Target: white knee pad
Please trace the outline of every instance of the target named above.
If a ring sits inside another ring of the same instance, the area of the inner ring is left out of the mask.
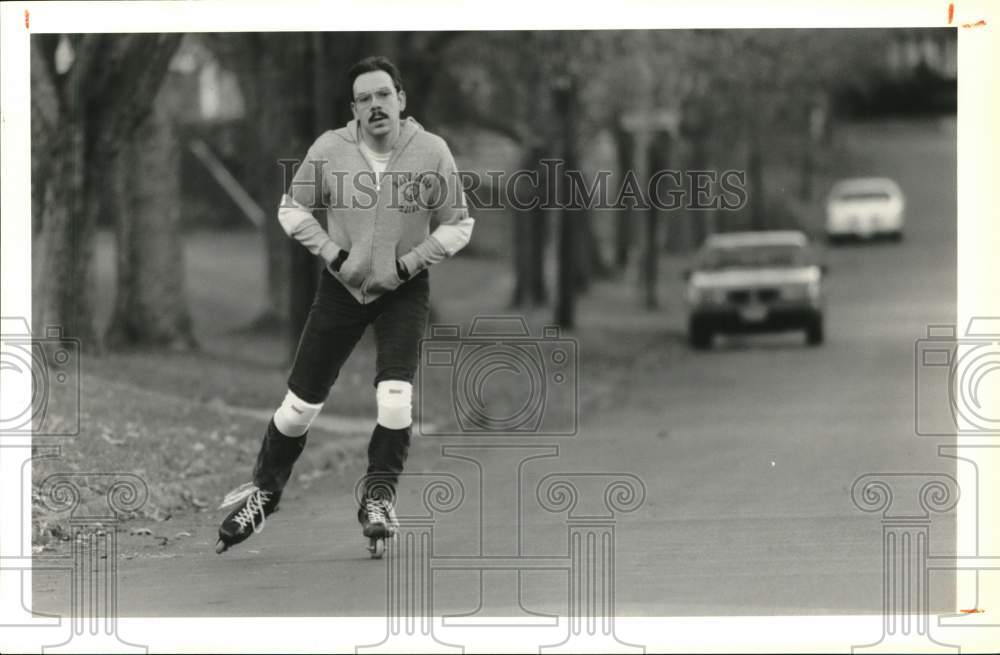
[[[298,437],[305,434],[313,421],[322,409],[323,403],[313,404],[304,401],[289,390],[286,395],[281,405],[274,414],[275,427],[283,434],[290,437]]]
[[[378,409],[378,415],[377,420],[378,424],[390,429],[403,429],[409,427],[412,423],[412,383],[396,380],[386,380],[378,383],[376,390],[376,394]]]

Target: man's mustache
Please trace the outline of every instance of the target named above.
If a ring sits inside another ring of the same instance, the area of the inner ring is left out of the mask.
[[[368,122],[373,122],[379,120],[388,119],[388,117],[385,113],[377,112],[371,115]]]

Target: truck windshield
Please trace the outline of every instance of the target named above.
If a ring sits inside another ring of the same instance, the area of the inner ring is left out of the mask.
[[[794,246],[763,245],[733,248],[712,248],[705,251],[701,259],[701,268],[708,270],[718,270],[730,268],[794,267],[807,265],[805,250],[800,247]]]
[[[873,190],[869,191],[862,191],[847,191],[837,194],[836,198],[841,201],[852,202],[887,201],[891,198],[890,194],[886,191]]]

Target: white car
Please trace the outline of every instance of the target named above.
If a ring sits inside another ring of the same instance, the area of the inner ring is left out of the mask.
[[[893,240],[900,240],[903,234],[905,201],[903,192],[892,179],[871,177],[840,180],[832,187],[827,200],[825,233],[831,242],[847,237],[856,237],[867,239],[878,236],[886,236]]]
[[[804,330],[808,345],[818,345],[824,341],[824,303],[822,280],[825,269],[819,262],[805,234],[794,230],[723,233],[710,236],[696,255],[693,268],[685,272],[688,313],[688,336],[691,346],[697,349],[709,348],[716,333]]]

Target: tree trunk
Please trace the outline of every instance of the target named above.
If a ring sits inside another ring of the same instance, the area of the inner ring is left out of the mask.
[[[644,303],[646,308],[652,310],[658,307],[657,287],[658,277],[658,263],[659,251],[658,247],[659,231],[659,218],[655,210],[651,208],[646,210],[645,233],[646,243],[644,249],[643,276],[644,284]]]
[[[115,163],[117,238],[118,259],[117,276],[118,289],[114,313],[106,339],[109,347],[139,344],[163,345],[176,349],[196,349],[186,295],[183,243],[179,228],[181,207],[177,200],[180,195],[180,152],[174,125],[162,102],[157,102],[156,108],[139,127],[127,146],[121,149]]]
[[[251,43],[244,51],[254,59],[255,68],[240,73],[241,86],[247,99],[246,136],[247,153],[253,163],[248,167],[251,193],[267,217],[260,230],[261,242],[263,247],[267,281],[265,306],[261,313],[251,324],[251,328],[271,333],[278,332],[287,327],[289,312],[290,253],[287,236],[277,219],[276,212],[285,181],[277,164],[280,148],[288,146],[294,128],[290,123],[286,94],[279,89],[285,74],[274,57],[273,48],[255,47]]]
[[[614,265],[619,273],[624,273],[627,267],[633,239],[634,209],[630,203],[617,210],[616,223],[615,256]],[[621,126],[621,121],[616,119],[614,132],[619,170],[623,177],[633,164],[635,147],[634,137]]]
[[[32,194],[33,227],[32,252],[32,329],[34,334],[45,335],[47,327],[58,327],[66,335],[80,340],[83,348],[90,353],[102,350],[94,325],[89,281],[93,244],[94,225],[87,206],[85,117],[78,98],[59,88],[50,57],[54,56],[54,40],[34,36],[31,40],[32,106],[32,170],[34,174]]]
[[[564,181],[558,186],[560,193],[558,259],[558,293],[555,311],[555,323],[561,327],[569,329],[574,328],[578,275],[579,271],[578,220],[578,212],[574,211],[571,185]],[[565,170],[578,170],[576,135],[578,126],[578,102],[575,80],[570,79],[558,80],[555,92],[555,106],[557,111],[563,118],[562,147]]]
[[[511,301],[511,307],[537,306],[545,304],[549,299],[545,282],[544,257],[548,236],[546,210],[539,207],[518,211],[513,220],[513,257],[515,280]],[[521,181],[516,192],[517,198],[524,202],[530,202],[535,198],[541,206],[548,190],[533,187],[526,181]],[[540,160],[544,157],[541,148],[533,147],[528,150],[524,165],[525,170],[532,169],[538,172],[539,184],[544,183],[544,176],[540,169]]]
[[[577,250],[576,241],[576,227],[574,218],[569,210],[561,209],[559,215],[558,270],[558,293],[555,316],[555,323],[563,328],[572,329],[575,323],[577,269],[575,262]]]
[[[540,208],[519,212],[514,218],[514,248],[515,282],[511,303],[511,307],[542,306],[548,302],[548,292],[545,277],[544,259],[548,238],[547,211]]]
[[[45,328],[56,325],[67,335],[79,339],[83,348],[90,352],[102,350],[94,327],[89,279],[93,245],[94,226],[86,206],[83,130],[76,120],[62,126],[50,143],[63,154],[54,160],[50,171],[57,184],[45,184],[42,205],[40,234],[33,244],[33,330],[35,334],[45,334]]]
[[[516,212],[512,222],[512,244],[514,271],[514,284],[510,304],[510,308],[519,308],[527,305],[529,296],[529,279],[531,274],[530,263],[531,234],[530,230],[533,217],[530,209]]]
[[[695,241],[694,230],[695,222],[700,221],[705,212],[710,210],[700,210],[687,212],[676,209],[662,211],[661,215],[665,227],[664,246],[664,251],[676,254],[690,252],[692,245]],[[680,140],[675,142],[669,138],[669,133],[663,133],[658,137],[659,147],[665,148],[669,155],[669,161],[674,168],[678,168],[682,162],[689,160],[690,155],[684,142]],[[658,185],[661,190],[661,198],[667,191],[677,189],[676,182],[668,177],[660,180]],[[689,165],[687,171],[698,170]],[[692,195],[691,200],[697,201]]]
[[[651,310],[658,308],[658,267],[660,251],[659,242],[659,234],[661,218],[659,210],[651,206],[646,212],[646,227],[643,270],[644,290],[644,299],[646,308]],[[656,171],[668,169],[672,145],[668,134],[662,131],[654,137],[649,147],[647,172],[651,174]],[[648,185],[648,175],[642,181],[644,185]]]
[[[766,228],[766,202],[764,192],[763,165],[759,133],[756,127],[752,127],[753,132],[750,137],[747,165],[747,173],[752,230],[762,230]]]
[[[593,212],[588,208],[584,207],[579,212],[580,222],[581,250],[580,254],[581,268],[585,273],[585,277],[587,281],[608,279],[611,274],[611,268],[604,258],[594,227]]]
[[[690,222],[691,230],[692,247],[696,249],[700,247],[707,236],[711,231],[715,209],[708,209],[695,212],[688,212],[688,218]],[[689,170],[707,170],[707,137],[699,132],[690,142],[689,159]]]
[[[31,85],[30,103],[31,117],[31,211],[33,240],[41,236],[43,222],[42,218],[54,163],[51,154],[56,146],[55,139],[66,136],[65,130],[59,130],[59,102],[58,91],[51,76],[46,58],[54,57],[55,43],[50,35],[41,35],[32,38],[30,42],[31,61],[30,65]],[[33,255],[33,279],[38,283],[40,269],[35,267],[43,261],[37,250]],[[66,147],[65,140],[61,145]]]
[[[819,132],[822,128],[818,125],[819,119],[814,117],[819,110],[815,105],[807,105],[804,137],[801,142],[803,150],[800,171],[799,200],[806,203],[813,195],[813,180],[815,172],[815,144],[819,136]]]
[[[309,39],[291,44],[289,77],[304,82],[301,91],[288,99],[294,104],[290,108],[295,116],[299,127],[296,140],[302,144],[300,157],[304,155],[307,147],[320,133],[320,108],[314,106],[314,99],[320,92],[314,85],[328,83],[319,73],[325,67],[323,63],[325,54],[319,35],[314,34]],[[290,362],[294,359],[300,337],[305,325],[317,287],[320,268],[318,259],[294,239],[287,239],[285,248],[289,251],[289,345],[288,356]],[[326,217],[314,212],[320,224],[326,226]],[[317,204],[323,200],[318,197]]]
[[[589,211],[584,207],[578,207],[573,210],[572,218],[577,224],[575,231],[577,236],[576,241],[575,263],[576,269],[576,292],[582,294],[589,290],[591,281],[595,273],[593,260],[591,260],[593,235]]]
[[[54,61],[56,39],[46,35],[32,37],[32,95],[39,94],[33,105],[33,121],[46,126],[33,146],[33,168],[49,179],[36,181],[33,202],[36,224],[32,246],[33,264],[33,329],[40,333],[48,326],[60,326],[65,335],[78,339],[89,353],[100,352],[103,347],[94,325],[91,272],[97,215],[106,209],[107,186],[103,177],[121,142],[129,137],[148,114],[180,39],[180,34],[153,35],[145,34],[119,35],[91,34],[74,36],[72,67],[65,73],[56,73]]]
[[[549,302],[549,293],[546,281],[546,274],[545,263],[550,233],[548,212],[540,208],[533,209],[531,226],[530,257],[531,274],[529,287],[532,303],[536,306],[542,306]]]

